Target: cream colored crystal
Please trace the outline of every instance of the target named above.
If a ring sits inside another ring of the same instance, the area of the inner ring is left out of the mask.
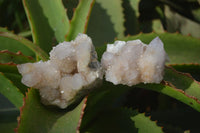
[[[51,50],[50,55],[50,60],[46,62],[29,63],[23,64],[17,66],[19,71],[23,75],[22,81],[25,85],[39,89],[41,97],[42,102],[47,105],[55,105],[61,108],[65,108],[74,101],[76,96],[84,89],[86,90],[94,87],[102,78],[103,74],[100,63],[97,60],[97,55],[91,40],[87,35],[83,34],[79,34],[75,40],[70,42],[64,42],[59,44]]]
[[[137,84],[141,82],[146,83],[160,83],[163,78],[163,74],[165,63],[167,59],[167,56],[165,50],[164,50],[162,41],[161,41],[158,37],[151,41],[149,45],[144,44],[139,40],[130,41],[126,42],[122,41],[117,41],[113,44],[109,44],[108,43],[106,52],[103,55],[101,61],[104,71],[105,69],[105,74],[106,80],[111,82],[114,84],[122,84],[130,86]]]

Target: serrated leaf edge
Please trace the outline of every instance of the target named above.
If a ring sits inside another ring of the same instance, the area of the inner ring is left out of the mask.
[[[18,56],[22,56],[31,60],[35,61],[33,57],[24,55],[21,51],[16,52],[18,53],[11,52],[7,50],[1,50],[0,53],[6,53],[12,55]]]
[[[87,96],[83,99],[84,101],[80,115],[80,118],[76,129],[76,133],[80,133],[80,129],[82,121],[85,111],[85,109],[87,105],[88,96]]]
[[[18,123],[17,127],[14,129],[15,133],[18,133],[18,130],[20,126],[22,114],[26,104],[26,100],[28,99],[28,93],[29,93],[31,89],[29,87],[28,90],[25,94],[25,97],[23,99],[23,105],[24,106],[20,107],[20,115],[17,119]]]

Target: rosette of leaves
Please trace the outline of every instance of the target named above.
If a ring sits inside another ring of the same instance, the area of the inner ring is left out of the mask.
[[[176,33],[163,32],[167,27],[164,6],[168,6],[174,11],[190,20],[195,20],[198,26],[198,14],[195,13],[200,9],[197,5],[198,1],[184,0],[187,3],[195,5],[195,12],[191,8],[192,17],[185,12],[181,12],[181,8],[177,8],[173,2],[169,3],[163,0],[146,4],[146,0],[81,0],[75,3],[71,0],[63,3],[68,5],[66,10],[61,0],[54,1],[44,0],[23,0],[23,4],[30,27],[33,41],[16,34],[4,28],[0,28],[0,82],[1,86],[0,91],[1,95],[0,114],[0,128],[2,132],[13,132],[15,127],[15,132],[23,133],[30,132],[36,133],[57,132],[61,133],[64,132],[127,132],[153,133],[164,132],[199,132],[198,121],[200,117],[200,57],[200,40],[197,38]],[[59,42],[68,41],[74,39],[78,33],[86,33],[91,36],[96,47],[97,52],[100,59],[106,48],[105,43],[112,43],[116,37],[123,41],[138,39],[148,44],[154,37],[159,36],[165,45],[165,48],[171,60],[166,66],[164,80],[159,84],[140,84],[132,87],[117,85],[104,81],[102,86],[88,95],[77,105],[63,110],[56,108],[50,108],[41,104],[38,91],[32,88],[28,88],[21,83],[21,77],[17,70],[16,65],[28,62],[35,62],[41,60],[46,61],[49,57],[48,52]],[[145,10],[147,13],[150,7],[155,14],[159,21],[155,21],[147,15],[145,23],[142,22]],[[146,26],[151,28],[149,31],[156,31],[149,34],[138,32],[147,30]],[[124,36],[127,34],[134,34],[134,36]],[[71,13],[66,13],[66,11],[71,11]],[[182,7],[183,3],[178,5]]]

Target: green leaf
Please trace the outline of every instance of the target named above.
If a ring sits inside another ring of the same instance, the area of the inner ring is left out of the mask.
[[[135,110],[124,108],[113,108],[115,109],[110,109],[108,110],[104,109],[104,111],[100,112],[95,118],[95,122],[91,122],[87,129],[84,131],[82,132],[97,133],[110,132],[125,133],[123,132],[130,133],[161,133],[163,132],[161,127],[157,126],[155,122],[150,120],[150,118],[145,116],[143,113],[139,113]]]
[[[166,68],[165,71],[164,80],[168,82],[177,88],[183,90],[186,95],[188,95],[192,97],[194,97],[198,99],[200,102],[200,83],[194,80],[191,76],[191,75],[184,73],[179,72],[172,68]]]
[[[122,1],[120,0],[116,0],[115,2],[111,0],[97,0],[94,5],[93,10],[92,9],[90,20],[88,26],[87,33],[92,39],[93,43],[95,46],[99,46],[104,44],[107,42],[112,41],[117,37],[124,37],[125,28],[124,25],[124,18],[122,5]]]
[[[19,52],[17,53],[13,53],[6,50],[2,51],[0,51],[0,63],[5,63],[12,62],[18,64],[20,64],[30,62],[34,62],[34,59],[32,57],[23,55],[23,54]]]
[[[87,128],[83,131],[80,132],[95,133],[105,133],[103,132],[110,133],[137,133],[137,129],[134,124],[135,123],[131,120],[131,116],[136,115],[133,113],[126,109],[116,108],[117,109],[105,110],[102,112],[98,113],[95,117],[94,121],[89,124]]]
[[[80,121],[80,116],[82,112],[82,107],[85,106],[85,101],[81,102],[76,108],[72,109],[67,109],[63,110],[56,108],[51,108],[43,105],[40,101],[40,97],[38,91],[34,89],[31,89],[27,94],[23,108],[21,110],[20,115],[20,119],[18,127],[16,130],[20,133],[30,132],[31,133],[41,133],[52,132],[56,133],[69,132],[76,132]]]
[[[164,44],[165,49],[170,59],[170,63],[169,61],[168,64],[171,63],[171,64],[176,63],[200,63],[200,58],[199,60],[200,52],[199,54],[200,48],[200,40],[189,36],[185,36],[180,34],[174,33],[169,33],[155,34],[157,33],[143,34],[142,33],[135,36],[125,37],[127,38],[121,39],[125,41],[132,40],[140,39],[143,42],[147,44],[149,44],[151,40],[158,36],[163,42]],[[99,51],[101,51],[102,50],[97,50],[97,52]],[[99,49],[103,49],[105,48],[101,48]],[[102,53],[100,52],[100,56]]]
[[[16,64],[12,63],[6,63],[4,64],[0,63],[0,72],[7,73],[16,73],[17,75],[18,72],[18,68],[17,70]]]
[[[169,108],[165,110],[161,111],[159,111],[155,110],[150,113],[152,121],[153,120],[157,120],[159,125],[163,126],[163,128],[164,132],[169,133],[185,133],[183,130],[191,130],[189,131],[196,133],[194,132],[199,132],[199,126],[197,122],[200,118],[200,113],[197,111],[190,108],[179,103],[176,103],[176,108],[172,108],[172,109]],[[177,106],[178,104],[178,108]],[[182,132],[181,130],[182,129]]]
[[[81,131],[83,131],[87,130],[87,127],[95,121],[96,121],[96,116],[99,116],[102,111],[107,110],[113,110],[113,108],[116,108],[121,107],[123,100],[124,95],[131,89],[130,87],[122,85],[113,85],[112,83],[104,81],[102,84],[102,86],[100,88],[93,91],[89,94],[87,104],[81,127]]]
[[[24,55],[29,56],[35,57],[35,53],[38,57],[39,55],[39,58],[43,60],[47,60],[48,59],[48,55],[41,49],[37,46],[35,45],[30,41],[20,36],[18,36],[9,32],[0,32],[0,43],[1,41],[2,45],[0,45],[0,50],[7,50],[15,53],[19,51],[21,51]]]
[[[1,132],[6,133],[13,133],[15,128],[16,128],[17,124],[17,117],[19,114],[19,110],[14,108],[12,108],[4,109],[0,108],[0,117],[1,115],[0,124],[0,128]]]
[[[10,63],[8,63],[4,64],[0,63],[0,72],[2,72],[5,76],[7,78],[11,81],[12,81],[13,84],[18,88],[19,88],[19,89],[25,96],[25,92],[26,92],[28,87],[21,83],[22,75],[21,77],[21,73],[20,75],[16,66],[16,64]]]
[[[120,0],[114,0],[116,1],[110,0],[96,0],[96,2],[100,4],[102,8],[103,7],[105,9],[107,13],[110,17],[110,19],[114,26],[115,32],[116,30],[117,35],[116,37],[120,38],[124,37],[124,30],[125,32],[124,23],[124,18],[122,5],[122,1]]]
[[[163,84],[144,84],[136,85],[137,87],[151,90],[161,93],[162,93],[180,101],[188,105],[194,109],[200,112],[200,102],[195,98],[184,93],[185,92],[179,89],[174,88],[174,87],[169,86],[169,83],[165,83]]]
[[[44,51],[48,52],[51,50],[52,46],[57,44],[57,42],[62,42],[65,40],[65,36],[67,33],[69,29],[69,21],[67,17],[66,12],[62,3],[62,0],[23,0],[24,7],[30,24],[32,32],[33,39],[35,44],[39,45]]]
[[[163,133],[162,128],[157,125],[156,122],[151,120],[150,117],[146,117],[144,113],[139,113],[136,115],[131,117],[131,118],[134,122],[135,123],[135,127],[138,128],[138,133]]]
[[[178,71],[186,73],[190,73],[195,80],[200,81],[200,64],[196,64],[190,63],[192,64],[171,64],[170,66],[177,70]]]
[[[0,32],[9,32],[11,31],[7,31],[9,30],[5,27],[0,27]]]
[[[174,32],[179,31],[181,34],[186,35],[190,34],[191,36],[195,37],[200,38],[200,24],[189,19],[184,16],[181,15],[169,9],[169,7],[165,6],[165,10],[167,27],[167,31],[172,32]]]
[[[91,13],[90,20],[88,26],[87,33],[92,39],[94,45],[96,46],[100,46],[107,42],[110,42],[114,40],[114,39],[117,35],[110,17],[107,13],[106,11],[99,3],[95,2],[93,9]]]
[[[13,85],[10,80],[8,80],[1,72],[0,74],[0,85],[1,83],[0,93],[1,93],[6,97],[18,108],[22,106],[23,102],[23,95],[18,89],[18,88]]]
[[[78,5],[78,6],[75,11],[72,19],[70,25],[69,31],[67,35],[67,40],[69,41],[75,39],[75,38],[78,34],[79,33],[86,33],[87,29],[88,22],[90,17],[90,15],[94,2],[94,0],[80,0],[79,4]]]
[[[63,133],[67,132],[71,133],[77,131],[75,132],[79,131],[79,128],[82,120],[82,116],[83,116],[86,103],[87,99],[85,99],[79,106],[74,109],[76,110],[70,111],[68,112],[58,119],[57,120],[55,124],[53,126],[50,132],[51,133]]]
[[[126,28],[125,34],[127,35],[131,34],[131,35],[139,33],[139,27],[140,29],[139,23],[139,19],[138,21],[140,13],[139,12],[139,4],[141,0],[123,0],[123,3],[125,22],[124,24]]]

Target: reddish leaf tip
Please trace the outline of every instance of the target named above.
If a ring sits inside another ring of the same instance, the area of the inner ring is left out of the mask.
[[[85,110],[87,103],[88,96],[87,96],[83,99],[84,101],[81,112],[80,117],[76,131],[77,133],[81,132],[79,130],[81,125],[82,119],[85,112]]]
[[[26,103],[27,98],[28,100],[28,93],[30,92],[30,88],[28,88],[28,92],[25,93],[25,97],[23,99],[23,104],[21,108],[20,106],[20,115],[17,119],[18,123],[17,127],[14,129],[15,133],[18,133],[18,131],[21,121],[21,117],[23,112],[23,108],[24,110]]]

